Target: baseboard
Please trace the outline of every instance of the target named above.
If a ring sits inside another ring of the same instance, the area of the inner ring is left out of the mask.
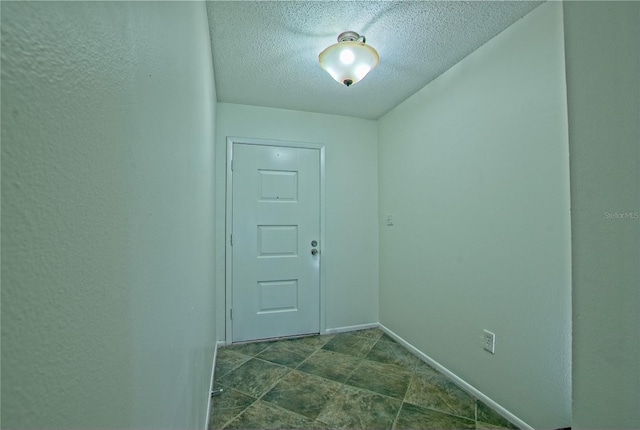
[[[212,366],[211,372],[209,389],[207,393],[207,404],[206,413],[205,426],[204,430],[208,430],[209,423],[211,411],[211,392],[213,391],[213,387],[215,374],[215,367],[217,356],[218,348],[225,345],[225,341],[217,341],[214,347],[214,350]]]
[[[423,361],[431,366],[452,380],[458,386],[466,392],[483,402],[516,426],[521,429],[534,430],[532,427],[511,413],[506,409],[494,401],[445,367],[424,353],[383,325],[377,324],[380,329],[406,348]]]
[[[334,334],[361,330],[375,328],[380,327],[379,323],[370,323],[366,324],[356,325],[325,329],[322,334]]]

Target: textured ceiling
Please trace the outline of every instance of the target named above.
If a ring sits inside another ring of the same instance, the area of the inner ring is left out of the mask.
[[[524,1],[291,1],[209,1],[207,6],[212,46],[212,51],[218,101],[377,119],[400,103],[541,3]],[[351,30],[366,36],[367,42],[377,50],[380,56],[380,65],[363,80],[349,88],[335,82],[318,64],[318,54],[329,45],[335,43],[338,33]]]

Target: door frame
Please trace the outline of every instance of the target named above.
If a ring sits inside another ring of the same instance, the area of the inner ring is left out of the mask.
[[[233,224],[233,177],[231,168],[233,157],[233,144],[243,144],[264,146],[289,147],[319,150],[320,160],[320,246],[321,254],[319,278],[319,291],[320,319],[319,324],[320,334],[324,334],[326,330],[325,321],[325,266],[322,256],[326,249],[325,228],[325,150],[325,144],[263,139],[235,137],[227,137],[226,154],[226,174],[225,221],[225,336],[227,345],[233,343],[233,322],[231,318],[233,282],[232,276],[233,256],[231,241],[231,235]]]

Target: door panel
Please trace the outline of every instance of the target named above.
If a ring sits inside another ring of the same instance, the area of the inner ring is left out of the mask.
[[[232,250],[232,334],[234,342],[319,332],[320,254],[312,255],[311,241],[320,241],[320,155],[317,149],[240,144],[234,143],[233,147]]]

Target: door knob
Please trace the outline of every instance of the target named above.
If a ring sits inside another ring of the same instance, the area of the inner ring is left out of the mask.
[[[318,254],[318,250],[314,248],[311,250],[311,254],[315,256],[316,255]]]

